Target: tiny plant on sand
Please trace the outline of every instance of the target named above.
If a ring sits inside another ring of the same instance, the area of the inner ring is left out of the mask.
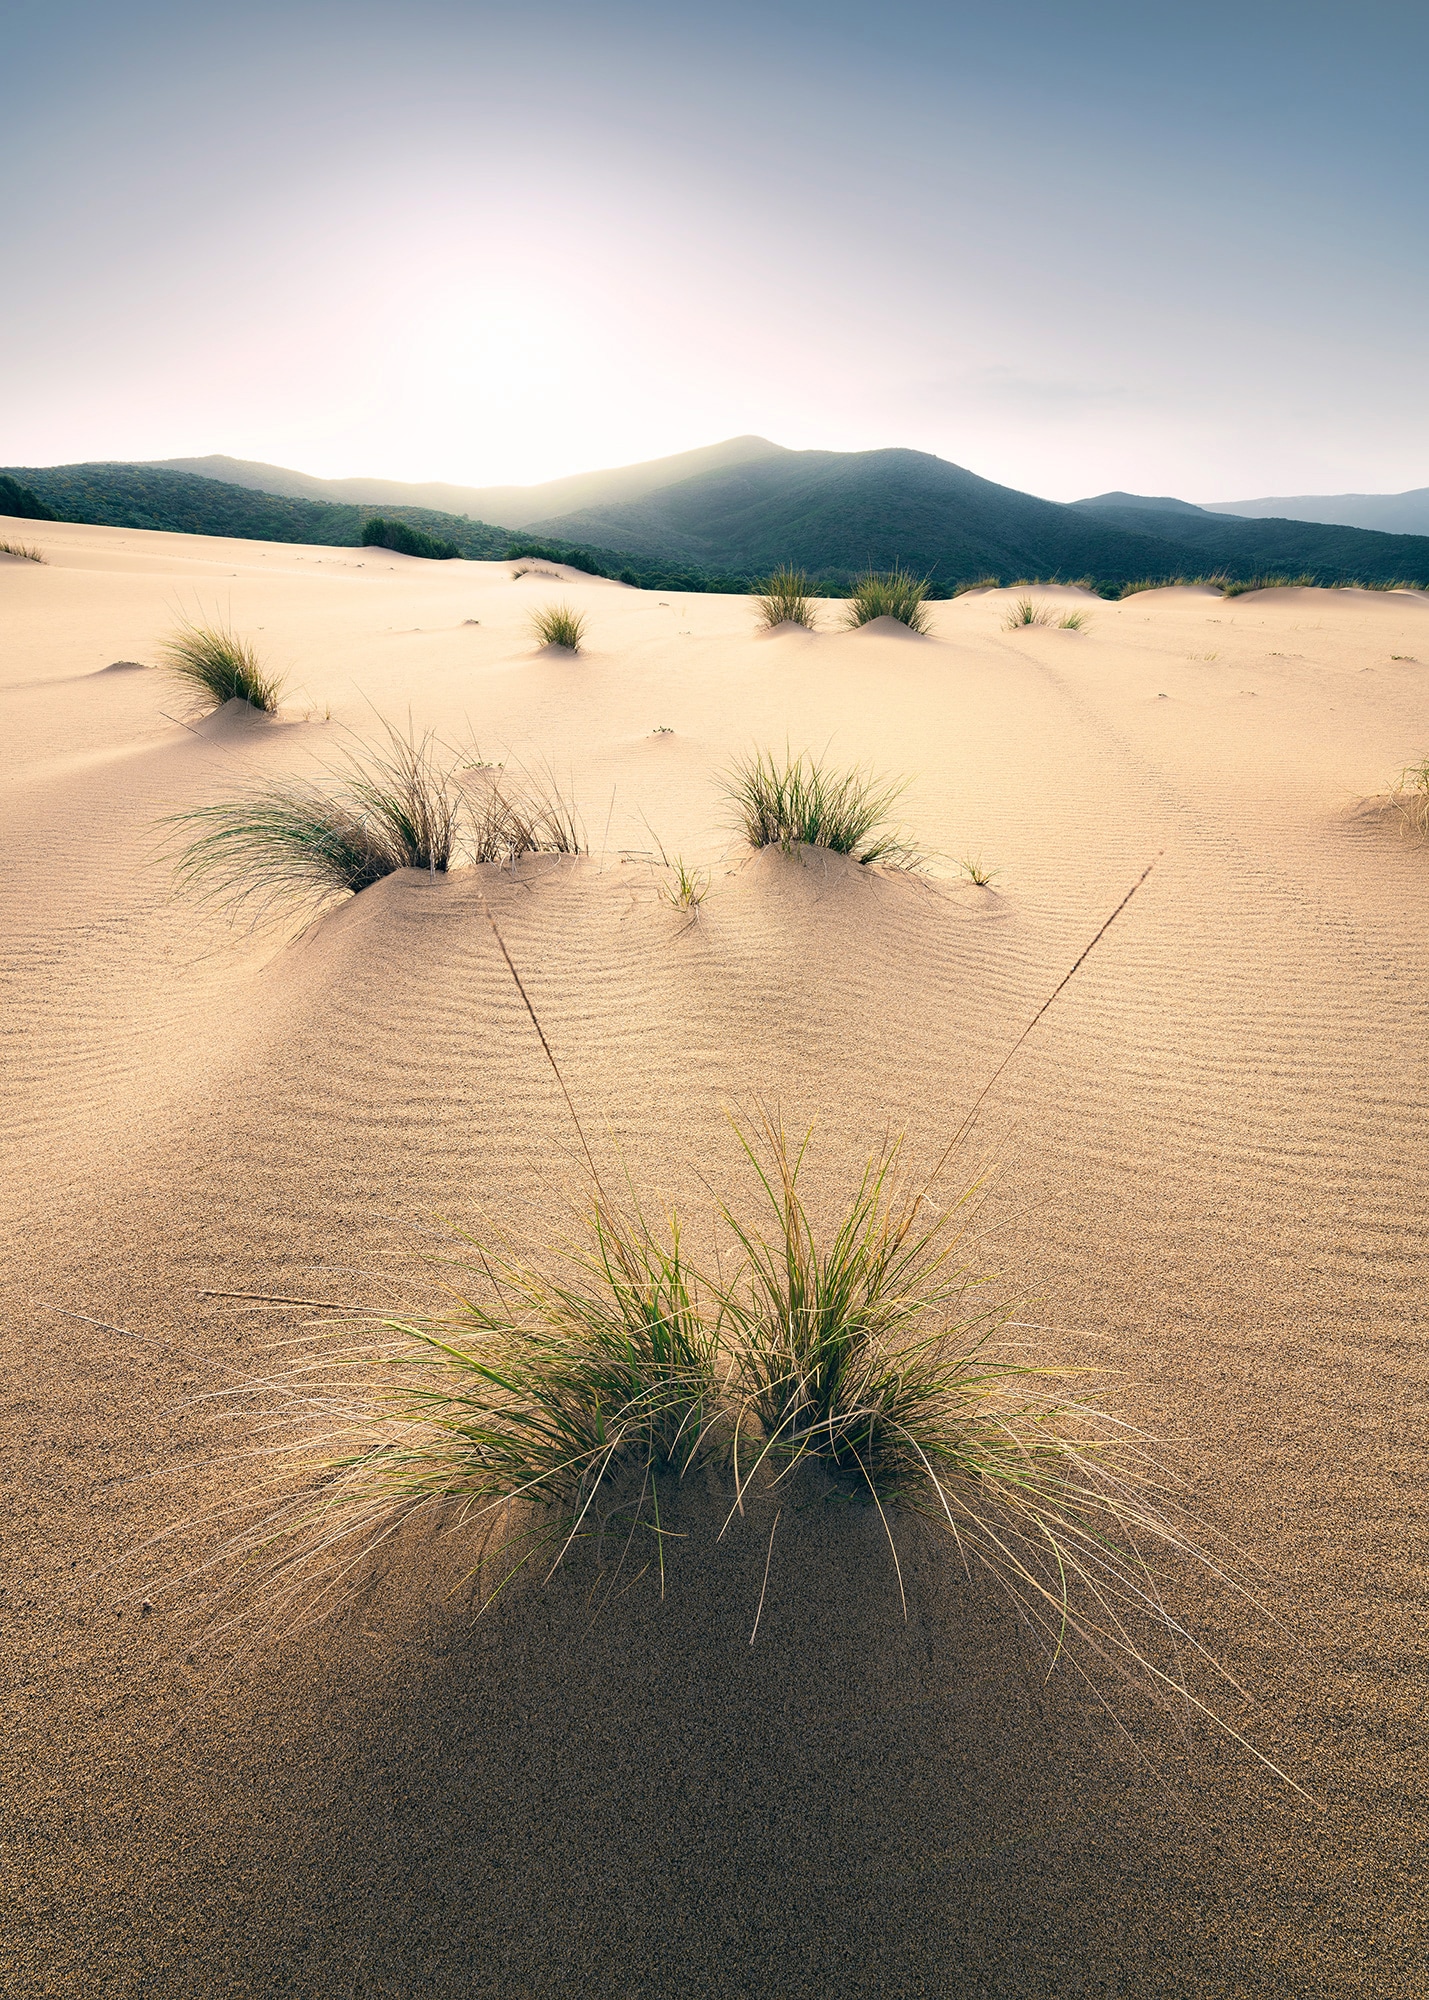
[[[958,864],[967,879],[973,884],[980,887],[989,887],[995,878],[996,871],[986,868],[980,858],[965,858]]]
[[[809,591],[809,580],[805,572],[784,566],[759,584],[755,601],[763,626],[771,630],[786,622],[791,622],[811,630],[815,629],[816,621],[814,601]]]
[[[1057,621],[1057,629],[1064,630],[1079,631],[1085,628],[1088,622],[1088,613],[1081,610],[1073,610],[1063,614]]]
[[[866,864],[876,862],[905,867],[917,866],[917,856],[888,817],[905,788],[904,783],[884,781],[859,768],[838,772],[805,753],[777,760],[773,754],[760,750],[736,761],[722,777],[722,788],[733,809],[736,828],[754,849],[777,845],[788,851],[803,845],[826,848]]]
[[[0,539],[0,552],[38,564],[45,564],[48,560],[44,553],[35,545]]]
[[[667,863],[668,872],[659,889],[661,899],[676,909],[696,911],[707,895],[710,884],[709,871],[690,867],[677,855]]]
[[[219,623],[211,625],[185,620],[164,643],[159,653],[160,665],[190,690],[199,694],[211,708],[217,708],[236,698],[263,712],[276,713],[282,681],[264,670],[255,647]]]
[[[175,861],[176,882],[233,912],[250,911],[261,919],[273,907],[296,904],[318,907],[336,894],[356,893],[403,867],[444,874],[456,856],[461,798],[454,784],[455,761],[443,761],[431,733],[417,739],[386,724],[386,745],[358,742],[316,780],[283,777],[264,782],[242,797],[176,814],[166,823],[195,835]]]
[[[928,628],[927,596],[928,578],[918,578],[901,566],[884,573],[866,572],[857,579],[851,593],[845,616],[847,628],[856,629],[881,617],[891,617],[916,633],[926,635]]]
[[[585,616],[566,604],[553,604],[535,609],[531,615],[532,629],[543,645],[558,647],[574,653],[579,652],[586,628]]]

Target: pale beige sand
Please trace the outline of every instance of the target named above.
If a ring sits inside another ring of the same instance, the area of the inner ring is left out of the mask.
[[[591,620],[583,658],[537,655],[523,619],[555,587],[504,568],[21,522],[50,564],[3,564],[5,1389],[2,1989],[8,1994],[603,1995],[1422,1995],[1426,1989],[1425,1135],[1429,852],[1355,805],[1429,748],[1429,602],[1410,596],[1290,591],[1226,602],[1186,589],[1093,606],[1087,633],[1001,630],[1008,592],[936,606],[934,635],[756,633],[744,600],[649,595],[582,578],[559,587]],[[1126,1409],[1163,1435],[1196,1483],[1196,1506],[1270,1573],[1280,1630],[1208,1591],[1201,1628],[1257,1698],[1234,1718],[1323,1803],[1301,1804],[1233,1748],[1130,1712],[1150,1776],[1069,1675],[1049,1683],[1006,1612],[910,1544],[912,1622],[904,1626],[876,1525],[815,1510],[779,1532],[758,1646],[747,1643],[766,1546],[758,1523],[591,1619],[580,1570],[473,1623],[446,1544],[403,1549],[363,1601],[318,1633],[228,1662],[175,1606],[140,1617],[126,1575],[90,1575],[184,1509],[223,1497],[250,1418],[191,1396],[258,1367],[303,1314],[199,1299],[203,1287],[384,1299],[412,1294],[411,1253],[438,1214],[556,1228],[571,1132],[468,880],[392,879],[287,947],[229,936],[168,895],[153,822],[256,772],[300,768],[372,708],[568,772],[584,805],[593,857],[536,863],[488,890],[584,1112],[613,1129],[638,1172],[697,1210],[735,1171],[724,1109],[764,1096],[817,1127],[820,1184],[832,1188],[890,1127],[926,1155],[952,1130],[1018,1030],[1153,853],[1154,875],[1001,1080],[967,1165],[996,1160],[980,1244],[1053,1328],[1047,1343],[1123,1371]],[[997,865],[996,894],[735,849],[710,778],[732,750],[786,740],[913,775],[908,816],[930,847]],[[176,611],[221,607],[292,677],[282,722],[183,728],[184,702],[146,661]],[[715,873],[698,925],[657,902],[648,831]]]

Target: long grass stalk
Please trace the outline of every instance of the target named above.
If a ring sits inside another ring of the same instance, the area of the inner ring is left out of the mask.
[[[236,698],[265,713],[276,713],[282,689],[281,678],[266,671],[254,645],[222,624],[183,620],[161,646],[158,663],[192,693],[197,693],[211,709],[219,707]]]
[[[772,752],[757,750],[735,761],[720,779],[737,830],[753,849],[776,845],[789,852],[800,846],[820,847],[848,855],[863,864],[878,862],[902,867],[915,866],[918,857],[889,816],[905,788],[904,782],[879,779],[865,769],[836,770],[805,752],[778,759]]]

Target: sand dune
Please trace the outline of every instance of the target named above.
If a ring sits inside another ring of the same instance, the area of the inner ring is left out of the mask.
[[[4,1922],[0,1985],[17,1994],[676,1995],[1422,1995],[1428,1945],[1423,1135],[1429,1096],[1427,850],[1361,804],[1429,748],[1429,601],[1407,593],[1163,590],[1086,607],[1087,630],[1003,629],[1011,591],[935,605],[930,633],[756,631],[748,602],[390,556],[23,522],[49,562],[0,568],[5,1131]],[[588,1121],[618,1141],[636,1173],[696,1213],[739,1171],[726,1113],[762,1098],[817,1129],[817,1183],[831,1200],[888,1130],[931,1157],[1024,1024],[1152,856],[1147,885],[997,1084],[965,1160],[991,1169],[977,1249],[1045,1324],[1038,1341],[1116,1371],[1123,1410],[1167,1440],[1203,1516],[1263,1572],[1278,1626],[1208,1589],[1199,1627],[1254,1697],[1232,1719],[1318,1800],[1301,1802],[1231,1744],[1128,1709],[1123,1736],[1070,1674],[1049,1681],[1007,1611],[914,1545],[906,1626],[877,1531],[812,1509],[778,1545],[757,1647],[747,1643],[766,1547],[758,1521],[592,1619],[580,1567],[474,1621],[449,1539],[401,1544],[357,1602],[316,1633],[246,1652],[201,1644],[182,1604],[142,1614],[116,1559],[180,1513],[221,1504],[240,1478],[248,1411],[201,1393],[263,1367],[305,1314],[210,1294],[248,1291],[377,1303],[417,1297],[437,1217],[485,1217],[535,1238],[563,1228],[575,1161],[566,1110],[480,912],[488,898]],[[376,711],[560,773],[581,801],[592,852],[439,879],[395,875],[294,939],[237,933],[170,894],[156,823],[261,774],[308,769]],[[738,848],[711,777],[735,751],[788,742],[909,775],[908,823],[938,859],[925,879]],[[218,608],[289,678],[281,717],[197,720],[149,661],[178,614]],[[558,593],[588,615],[582,656],[536,651],[528,611]],[[657,899],[656,846],[712,871],[698,922]],[[999,871],[989,891],[960,881],[954,862],[977,854]]]

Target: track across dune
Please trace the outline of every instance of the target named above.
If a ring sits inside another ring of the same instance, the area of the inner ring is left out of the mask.
[[[1085,630],[1006,629],[1007,592],[934,606],[931,636],[755,631],[749,604],[465,565],[36,524],[50,563],[6,567],[3,674],[4,1385],[5,1879],[0,1985],[17,1994],[867,1995],[1419,1996],[1429,1959],[1424,1303],[1429,1261],[1418,1160],[1429,1101],[1429,849],[1352,808],[1424,752],[1429,604],[1407,593],[1168,591],[1089,605]],[[876,1533],[815,1508],[781,1531],[756,1647],[748,1639],[767,1543],[758,1521],[592,1617],[585,1572],[512,1593],[477,1622],[453,1538],[401,1540],[354,1602],[317,1631],[250,1650],[204,1644],[178,1604],[143,1614],[116,1560],[180,1515],[225,1505],[253,1444],[251,1405],[208,1396],[314,1334],[306,1311],[237,1293],[387,1305],[426,1297],[443,1224],[484,1220],[535,1244],[568,1233],[581,1167],[568,1112],[486,920],[494,915],[588,1131],[698,1228],[742,1172],[729,1117],[765,1103],[814,1133],[811,1194],[827,1208],[889,1133],[931,1162],[1046,996],[1150,860],[1149,878],[983,1102],[955,1173],[986,1176],[970,1239],[1047,1353],[1104,1367],[1124,1413],[1165,1438],[1203,1517],[1259,1572],[1275,1623],[1208,1588],[1199,1628],[1248,1690],[1233,1720],[1315,1797],[1302,1801],[1228,1744],[1129,1709],[1122,1734],[1073,1675],[1049,1680],[1007,1610],[911,1544],[907,1625]],[[260,776],[313,770],[378,713],[558,774],[580,799],[591,851],[431,877],[406,871],[331,909],[301,935],[238,931],[171,894],[156,824]],[[715,778],[751,744],[788,745],[910,777],[902,811],[934,862],[925,878],[739,845]],[[291,689],[276,724],[199,726],[154,670],[109,675],[215,590]],[[588,616],[582,655],[538,654],[528,613],[557,590]],[[697,916],[660,901],[661,851],[710,871]],[[964,855],[996,869],[985,890],[959,874]]]

